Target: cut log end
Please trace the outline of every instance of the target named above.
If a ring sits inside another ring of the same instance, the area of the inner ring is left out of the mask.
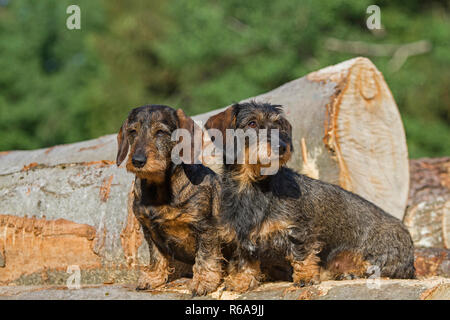
[[[330,81],[335,82],[337,87],[336,94],[327,107],[327,112],[324,142],[327,148],[333,155],[339,168],[339,184],[344,188],[354,192],[370,200],[399,219],[403,217],[408,194],[409,182],[408,157],[405,134],[401,119],[395,102],[391,93],[381,74],[369,59],[361,58],[356,58],[311,74],[306,77],[312,81]]]

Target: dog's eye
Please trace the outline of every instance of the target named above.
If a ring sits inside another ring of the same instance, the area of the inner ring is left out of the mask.
[[[256,121],[251,121],[246,125],[251,128],[256,128],[257,126],[257,125]]]
[[[137,131],[135,130],[129,130],[128,133],[129,135],[134,137],[137,133]]]

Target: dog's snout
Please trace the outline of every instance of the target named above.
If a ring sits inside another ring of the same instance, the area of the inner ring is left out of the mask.
[[[135,154],[134,156],[133,154],[132,161],[133,165],[138,168],[142,168],[146,163],[147,159],[145,155],[143,154]]]

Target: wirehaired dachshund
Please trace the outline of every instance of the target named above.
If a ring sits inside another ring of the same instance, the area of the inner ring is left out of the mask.
[[[132,109],[117,135],[118,146],[117,165],[121,164],[129,153],[125,169],[135,175],[133,211],[141,226],[150,251],[150,263],[141,274],[137,288],[142,290],[156,288],[166,283],[172,271],[172,261],[180,261],[192,266],[193,278],[190,286],[194,295],[203,295],[216,290],[222,280],[222,257],[219,240],[216,233],[214,208],[218,209],[218,178],[204,166],[184,163],[176,165],[171,158],[172,150],[177,142],[172,140],[172,133],[177,129],[185,129],[192,133],[195,122],[180,109],[176,110],[170,107],[161,105],[147,105]]]
[[[208,119],[205,129],[219,129],[225,138],[227,129],[242,129],[245,133],[249,130],[279,129],[279,144],[271,147],[280,149],[275,154],[279,169],[272,175],[261,175],[262,161],[253,164],[232,162],[223,164],[218,228],[221,239],[228,246],[232,247],[227,276],[225,280],[226,287],[231,290],[243,292],[256,287],[265,276],[291,280],[298,286],[310,285],[320,282],[321,269],[334,279],[365,277],[378,269],[380,277],[399,278],[415,278],[413,244],[409,232],[400,221],[365,199],[338,186],[301,175],[285,166],[293,151],[292,138],[292,127],[283,114],[281,106],[253,101],[234,105]],[[244,145],[246,155],[251,146],[247,141]],[[229,140],[223,139],[224,149]]]

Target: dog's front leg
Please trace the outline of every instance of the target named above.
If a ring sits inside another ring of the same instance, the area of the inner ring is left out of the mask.
[[[198,247],[196,255],[195,263],[193,267],[193,278],[190,287],[193,295],[204,295],[216,290],[220,284],[223,276],[222,265],[223,258],[221,252],[220,242],[215,231],[213,230],[208,230],[200,235],[198,241]]]
[[[314,252],[310,252],[304,259],[299,259],[294,257],[290,257],[290,262],[293,269],[293,273],[292,276],[294,284],[302,287],[316,284],[320,283],[320,268],[319,263],[320,259]]]
[[[149,265],[144,268],[141,272],[138,283],[137,290],[147,290],[156,288],[164,284],[168,281],[169,275],[173,272],[169,266],[169,260],[165,255],[161,253],[153,241],[151,237],[150,233],[146,227],[142,225],[144,235],[149,247],[149,252],[150,256]]]
[[[321,244],[317,239],[315,226],[309,221],[301,221],[302,228],[290,228],[288,233],[287,242],[288,249],[286,258],[290,263],[292,267],[292,277],[295,285],[303,287],[320,283],[320,259],[318,254],[321,250]]]
[[[241,250],[237,249],[235,252],[234,258],[230,261],[228,271],[228,275],[225,281],[225,286],[227,290],[238,292],[245,292],[253,289],[257,287],[262,279],[262,274],[260,268],[260,262],[256,259],[246,254]]]
[[[293,270],[292,276],[294,284],[302,287],[316,284],[320,283],[320,264],[319,266],[320,259],[317,254],[320,251],[318,243],[313,242],[310,246],[305,247],[305,246],[296,244],[292,244],[291,250],[291,254],[287,258],[291,265]]]

